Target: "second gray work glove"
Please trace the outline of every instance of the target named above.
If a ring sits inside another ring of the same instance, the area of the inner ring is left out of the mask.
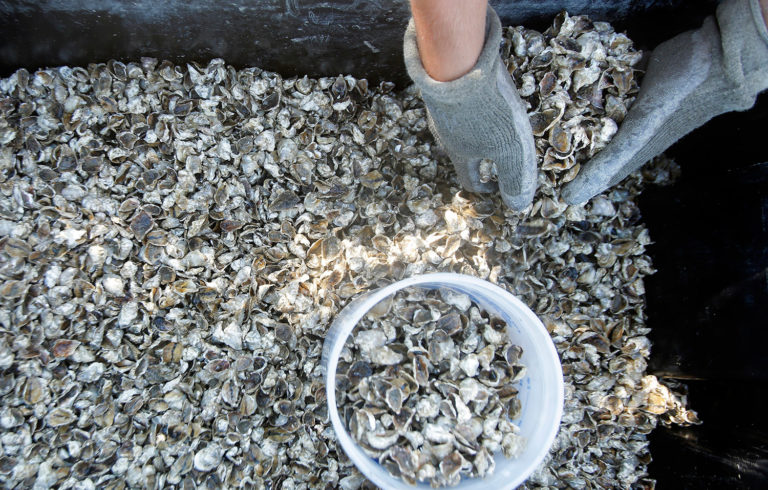
[[[404,37],[404,56],[408,73],[420,91],[428,112],[430,127],[435,137],[451,159],[461,185],[468,190],[476,192],[492,192],[495,186],[480,181],[479,164],[482,159],[494,160],[498,172],[499,190],[506,205],[515,210],[524,209],[532,200],[537,181],[536,154],[532,132],[526,110],[506,69],[500,58],[501,24],[495,12],[489,6],[487,12],[485,42],[477,62],[471,71],[458,79],[447,82],[436,81],[427,74],[422,64],[418,49],[414,21],[410,21]]]
[[[768,34],[758,0],[726,0],[717,7],[716,20],[708,17],[700,29],[684,33],[660,45],[653,51],[639,94],[614,138],[606,147],[584,166],[578,176],[564,188],[562,197],[570,204],[584,202],[603,190],[616,184],[649,160],[663,152],[677,140],[716,116],[726,112],[746,110],[753,106],[758,93],[768,88]]]

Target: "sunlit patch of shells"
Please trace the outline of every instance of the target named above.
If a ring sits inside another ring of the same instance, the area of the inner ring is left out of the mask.
[[[480,308],[466,295],[447,288],[436,290],[407,288],[380,302],[359,322],[341,353],[336,380],[338,396],[337,406],[351,436],[366,454],[376,459],[393,476],[409,483],[426,482],[433,487],[454,486],[463,478],[481,478],[493,474],[495,467],[494,455],[500,451],[506,458],[514,458],[523,450],[525,443],[514,421],[520,417],[521,403],[518,397],[518,383],[526,374],[522,348],[512,342],[504,320]]]
[[[512,213],[495,196],[462,193],[450,166],[432,144],[422,103],[412,88],[396,94],[389,82],[374,86],[354,77],[290,78],[253,68],[236,71],[221,60],[180,66],[147,58],[34,71],[20,70],[0,82],[0,482],[6,487],[149,488],[243,487],[264,488],[356,488],[367,483],[338,448],[328,418],[319,361],[324,335],[333,316],[356,294],[404,277],[432,271],[462,272],[490,280],[520,297],[543,318],[561,355],[566,379],[566,406],[561,431],[549,457],[526,485],[629,486],[646,481],[647,433],[680,406],[660,403],[666,394],[645,371],[649,347],[643,309],[643,278],[654,271],[644,248],[650,242],[634,201],[645,180],[661,181],[675,168],[663,159],[583,206],[566,206],[556,199],[556,180],[548,179],[526,213]]]

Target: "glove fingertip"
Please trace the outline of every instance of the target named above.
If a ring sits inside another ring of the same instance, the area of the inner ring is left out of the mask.
[[[488,182],[486,183],[481,183],[476,186],[476,190],[473,190],[473,192],[482,193],[493,193],[497,191],[498,185],[494,182]]]
[[[467,169],[455,164],[457,172],[457,179],[462,187],[469,192],[480,193],[495,193],[498,187],[494,181],[484,182],[480,181],[479,178],[473,178],[473,175]]]
[[[590,199],[599,192],[599,190],[595,191],[591,187],[582,185],[574,181],[566,185],[561,192],[561,197],[566,204],[573,205],[582,204]]]
[[[534,195],[534,190],[524,194],[515,195],[511,195],[501,192],[502,199],[506,206],[515,211],[521,211],[528,207],[531,203]]]

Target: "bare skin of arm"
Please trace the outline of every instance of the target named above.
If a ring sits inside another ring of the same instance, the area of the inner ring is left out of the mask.
[[[768,0],[760,0],[760,3],[762,11],[763,17],[767,27],[768,27]]]
[[[417,43],[424,70],[436,81],[450,81],[459,78],[470,71],[476,63],[484,43],[487,0],[411,0],[411,8],[417,34]]]

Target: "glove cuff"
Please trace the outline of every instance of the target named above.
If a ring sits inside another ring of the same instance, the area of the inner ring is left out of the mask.
[[[485,87],[494,85],[496,81],[496,68],[500,61],[499,51],[502,33],[500,20],[495,12],[489,5],[487,9],[486,22],[485,42],[475,66],[466,74],[455,80],[444,82],[437,81],[428,75],[422,64],[418,49],[414,20],[410,20],[404,36],[404,56],[406,68],[409,75],[421,92],[423,97],[439,100],[443,103],[448,103],[462,99]]]
[[[745,99],[750,99],[747,106],[751,107],[757,94],[768,87],[768,31],[762,13],[759,0],[726,0],[718,6],[716,15],[721,37],[725,75],[734,85],[743,89]]]

